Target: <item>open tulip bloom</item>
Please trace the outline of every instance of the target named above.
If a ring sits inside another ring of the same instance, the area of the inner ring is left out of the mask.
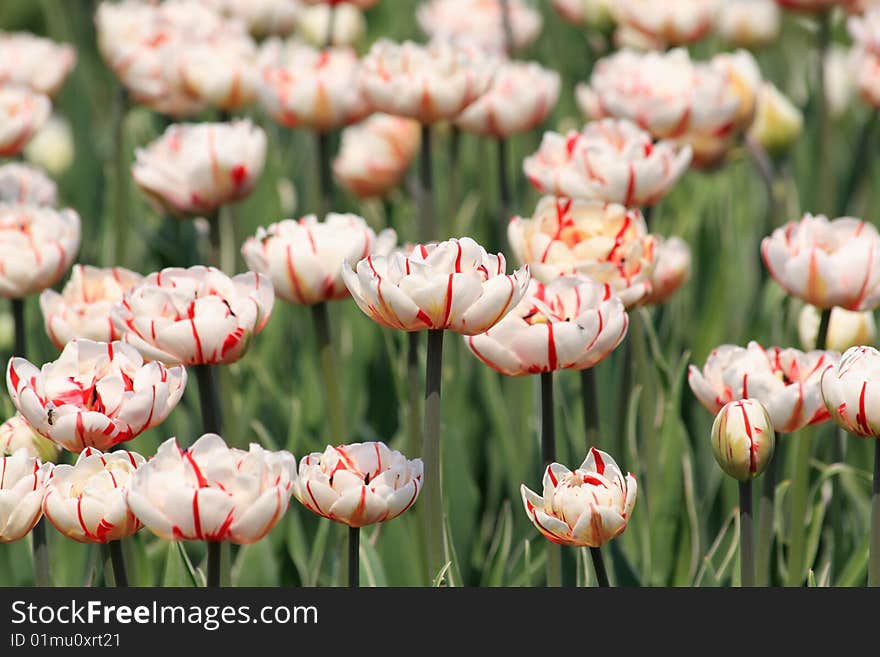
[[[121,342],[104,343],[83,339],[75,339],[68,343],[58,360],[45,364],[41,370],[23,358],[11,358],[7,370],[7,386],[15,406],[36,431],[70,451],[78,453],[90,446],[104,451],[115,445],[132,439],[147,429],[164,421],[180,400],[186,384],[186,373],[183,367],[167,367],[158,362],[145,363],[136,349]]]
[[[416,12],[416,18],[423,31],[433,40],[467,41],[497,53],[528,47],[539,35],[544,22],[539,11],[522,0],[423,0]],[[509,21],[512,43],[507,43],[505,20]],[[502,14],[507,11],[506,19]]]
[[[57,187],[54,181],[41,169],[32,165],[15,162],[11,162],[0,166],[0,203],[45,206],[54,206],[57,201]]]
[[[696,42],[711,32],[715,27],[719,11],[726,0],[665,0],[659,3],[652,0],[617,0],[615,6],[617,19],[619,23],[637,30],[650,38],[658,40],[670,45],[684,45]]]
[[[9,157],[14,156],[21,152],[24,147],[37,131],[48,119],[51,113],[51,102],[48,97],[23,86],[8,84],[0,84],[0,157]]]

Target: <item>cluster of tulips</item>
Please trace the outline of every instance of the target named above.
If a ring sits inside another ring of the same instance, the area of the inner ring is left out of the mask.
[[[41,516],[72,540],[110,545],[117,585],[126,581],[119,542],[145,527],[163,539],[208,542],[207,584],[219,584],[219,545],[258,542],[282,519],[292,495],[312,512],[350,527],[350,584],[358,584],[358,529],[398,517],[422,496],[428,581],[443,581],[451,559],[441,478],[441,373],[445,333],[457,334],[474,357],[503,376],[541,378],[542,494],[522,485],[522,506],[537,530],[554,544],[590,548],[598,583],[608,585],[600,547],[624,531],[635,507],[638,485],[601,446],[595,370],[624,342],[633,311],[666,302],[690,277],[690,249],[682,238],[651,233],[651,212],[689,170],[717,171],[743,143],[760,163],[794,143],[804,123],[797,107],[767,80],[747,49],[695,61],[683,47],[716,31],[735,44],[752,47],[777,37],[781,4],[827,21],[836,5],[852,11],[859,88],[866,101],[880,104],[880,10],[842,1],[553,0],[562,16],[607,36],[622,49],[598,60],[574,95],[587,120],[580,131],[545,132],[538,149],[521,163],[524,176],[542,196],[531,216],[512,216],[507,141],[545,123],[560,95],[560,75],[536,63],[512,58],[541,35],[542,14],[523,0],[425,0],[417,12],[430,43],[377,41],[361,59],[352,47],[361,13],[376,2],[127,0],[101,3],[95,17],[100,53],[121,84],[123,109],[134,102],[176,121],[210,115],[222,120],[171,123],[157,140],[136,151],[130,178],[164,216],[208,220],[204,265],[166,268],[144,276],[124,268],[74,264],[82,235],[78,213],[57,206],[56,184],[41,170],[15,161],[0,167],[0,295],[11,299],[16,323],[16,349],[6,368],[7,387],[18,414],[0,427],[0,542],[17,541],[32,532],[38,583],[49,583]],[[722,345],[687,378],[695,395],[716,416],[710,444],[722,470],[741,482],[742,584],[755,582],[750,481],[774,464],[775,437],[832,419],[854,435],[880,437],[880,410],[874,410],[880,366],[870,311],[880,304],[880,232],[862,220],[808,215],[773,231],[760,248],[768,272],[788,294],[805,302],[801,337],[815,349]],[[330,447],[300,458],[253,443],[247,451],[226,446],[214,369],[240,360],[270,319],[276,297],[311,310],[320,354]],[[412,460],[381,442],[348,443],[327,304],[348,299],[382,327],[410,333],[410,361],[427,333],[424,413],[415,398],[409,409],[422,454]],[[441,121],[498,143],[501,238],[520,268],[509,273],[504,254],[492,254],[470,237],[443,239],[433,202],[432,127]],[[233,221],[230,205],[250,195],[264,170],[268,136],[254,121],[230,117],[255,102],[279,125],[315,133],[321,212],[266,224],[239,249],[250,271],[233,276],[222,222]],[[17,157],[51,114],[51,101],[77,60],[72,47],[25,34],[0,32],[0,156]],[[362,216],[333,212],[333,181],[359,198],[387,196],[399,185],[419,153],[418,241],[399,244],[395,229],[374,230]],[[579,370],[586,432],[584,462],[574,471],[556,461],[554,380],[564,370]],[[191,372],[196,374],[205,435],[192,442],[169,438],[150,459],[132,450],[139,434],[166,421],[181,399]],[[47,335],[61,352],[57,360],[37,366],[26,359],[23,300],[38,293]],[[875,496],[869,581],[880,584],[880,498]],[[560,584],[560,549],[547,546],[547,583]],[[338,156],[330,158],[331,134],[343,128]],[[75,463],[58,465],[63,450],[77,455]],[[61,292],[52,289],[70,269]]]

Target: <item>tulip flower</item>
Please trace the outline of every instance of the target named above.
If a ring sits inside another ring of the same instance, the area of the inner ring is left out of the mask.
[[[46,175],[41,169],[30,165],[15,162],[11,162],[0,166],[0,203],[43,206],[54,206],[57,201],[57,187],[53,180]]]
[[[658,239],[656,250],[656,265],[651,276],[650,292],[643,303],[650,305],[656,305],[664,303],[687,282],[691,274],[691,250],[685,241],[677,237],[672,237],[667,239]]]
[[[365,10],[370,8],[377,4],[379,0],[299,0],[306,5],[328,5],[335,8],[345,4],[350,4],[362,10]]]
[[[849,31],[855,43],[850,64],[854,67],[856,84],[862,98],[875,108],[880,107],[880,6],[869,10],[862,16],[854,16],[849,18],[848,25]]]
[[[790,222],[775,231],[761,242],[761,254],[770,274],[788,293],[824,310],[837,306],[850,310],[870,310],[880,304],[880,270],[876,263],[880,263],[880,235],[874,226],[858,219],[846,217],[829,221],[826,216],[806,214],[799,222]]]
[[[26,87],[4,84],[0,84],[0,157],[10,157],[19,153],[48,118],[51,112],[51,102],[47,96],[33,91]]]
[[[757,102],[756,114],[752,124],[748,131],[748,137],[758,143],[768,152],[774,154],[786,151],[797,141],[801,134],[803,126],[803,116],[800,110],[772,84],[765,82],[761,86]]]
[[[144,526],[164,540],[203,540],[209,543],[208,570],[208,586],[219,586],[220,576],[219,568],[220,542],[248,544],[259,541],[276,525],[288,508],[291,488],[296,477],[296,461],[288,451],[270,452],[252,442],[248,451],[228,447],[221,437],[215,434],[204,434],[189,449],[182,449],[173,437],[161,444],[156,455],[134,473],[126,491],[126,498],[129,508]]]
[[[499,52],[525,48],[537,39],[542,28],[543,20],[539,11],[522,0],[506,0],[507,8],[504,0],[423,0],[416,12],[416,18],[422,30],[432,39],[471,42],[487,49]],[[505,21],[509,21],[512,42],[508,48]],[[505,10],[509,14],[504,17]]]
[[[563,465],[555,462],[547,465],[543,480],[543,495],[538,495],[522,484],[521,493],[526,514],[541,534],[554,543],[566,546],[590,547],[600,586],[608,586],[599,548],[625,530],[634,508],[638,489],[636,478],[630,473],[624,476],[614,459],[609,454],[591,447],[586,458],[578,469],[571,471]]]
[[[772,0],[725,0],[720,5],[717,23],[717,31],[724,40],[738,47],[751,48],[771,44],[778,38],[781,28],[781,12],[777,3]]]
[[[256,37],[262,37],[270,35],[288,34],[293,31],[303,10],[298,0],[220,0],[220,4],[224,14],[242,21],[250,33]]]
[[[591,199],[631,206],[650,206],[664,197],[689,166],[692,152],[689,146],[681,146],[667,140],[655,143],[650,134],[627,120],[604,119],[587,124],[581,132],[570,132],[565,136],[552,132],[545,133],[538,151],[525,159],[523,167],[530,182],[542,193],[579,199]]]
[[[302,8],[297,19],[297,34],[311,45],[318,47],[339,46],[352,46],[361,39],[366,31],[366,21],[362,12],[357,6],[349,3],[344,3],[337,6],[322,4]]]
[[[60,446],[37,433],[19,412],[0,425],[0,456],[10,456],[20,449],[24,450],[29,456],[37,458],[42,462],[56,462],[60,456],[61,452]]]
[[[711,444],[716,461],[725,473],[739,481],[739,490],[741,585],[745,587],[754,586],[755,576],[751,480],[760,474],[772,459],[775,446],[774,428],[767,411],[760,401],[752,398],[728,402],[718,413],[713,424],[711,435]]]
[[[181,124],[169,126],[161,137],[145,148],[137,150],[132,172],[136,184],[160,209],[176,215],[192,215],[216,212],[222,205],[239,200],[249,195],[262,172],[265,159],[266,137],[262,129],[254,125],[248,119],[227,124],[217,123]]]
[[[420,126],[415,120],[377,113],[360,123],[342,130],[340,151],[332,165],[335,178],[340,185],[357,196],[363,198],[385,195],[400,183],[419,149],[420,137]]]
[[[615,4],[615,15],[618,22],[642,32],[651,38],[658,39],[669,45],[684,45],[696,42],[701,39],[714,29],[722,0],[666,0],[660,3],[653,0],[617,0]]]
[[[655,259],[655,238],[648,234],[644,219],[638,210],[596,201],[580,201],[547,196],[541,199],[531,219],[516,217],[511,220],[508,230],[509,242],[518,262],[529,265],[533,278],[545,283],[563,275],[585,275],[600,282],[609,284],[613,292],[629,309],[640,303],[650,292]]]
[[[100,269],[89,265],[75,265],[68,281],[60,294],[50,289],[44,290],[40,297],[40,305],[44,319],[46,331],[53,343],[61,350],[73,338],[83,338],[104,342],[111,342],[120,338],[122,333],[113,325],[110,314],[112,307],[122,300],[123,294],[142,281],[143,276],[120,267]]]
[[[7,388],[17,409],[37,432],[70,451],[78,453],[88,446],[103,450],[132,439],[147,429],[164,421],[182,397],[187,377],[183,367],[167,367],[158,362],[145,363],[136,349],[119,341],[107,343],[76,338],[68,343],[58,360],[45,364],[40,370],[24,358],[11,358],[7,370]]]
[[[826,348],[833,351],[842,352],[854,346],[873,344],[876,338],[876,323],[872,311],[850,311],[837,307],[831,310],[826,339]],[[809,304],[805,304],[798,316],[798,333],[801,344],[804,349],[815,349],[821,319],[819,310]]]
[[[614,0],[551,0],[553,6],[560,15],[567,21],[577,26],[589,26],[603,31],[614,25]]]
[[[25,32],[0,32],[0,84],[11,83],[28,86],[35,91],[53,97],[60,88],[76,63],[76,51],[71,44],[57,44],[50,40]]]
[[[39,459],[29,455],[26,450],[20,449],[13,455],[0,458],[0,502],[0,543],[7,543],[19,540],[27,535],[36,525],[42,514],[42,505],[46,483],[53,469],[53,463],[41,463]]]

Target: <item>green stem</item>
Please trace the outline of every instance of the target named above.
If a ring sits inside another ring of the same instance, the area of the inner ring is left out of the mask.
[[[126,266],[126,250],[129,239],[128,235],[131,218],[127,216],[130,173],[127,164],[127,152],[125,146],[125,122],[128,110],[128,95],[124,86],[119,85],[116,95],[114,107],[113,132],[114,144],[114,216],[114,222],[113,233],[115,237],[114,252],[112,258],[106,263],[121,266]]]
[[[360,534],[360,528],[356,527],[349,527],[348,560],[348,588],[359,588],[359,556]]]
[[[222,249],[222,241],[220,219],[221,208],[218,208],[215,212],[206,217],[209,227],[209,236],[207,260],[211,266],[221,269]]]
[[[877,122],[879,112],[872,108],[868,117],[862,125],[858,133],[855,143],[856,150],[853,156],[849,158],[851,163],[848,172],[840,189],[836,213],[837,217],[847,215],[850,202],[870,170],[870,159],[874,152],[872,138]]]
[[[129,586],[121,541],[116,540],[108,542],[108,549],[113,571],[115,586],[118,588],[125,588]]]
[[[234,209],[232,205],[227,205],[220,209],[218,213],[218,224],[217,228],[219,236],[218,249],[218,267],[226,274],[230,276],[234,275],[236,268],[236,257],[237,251],[236,246],[238,242],[235,232],[235,222]]]
[[[872,587],[880,587],[880,439],[874,439],[874,464],[872,490],[871,517],[871,534],[869,554],[868,585]]]
[[[333,209],[333,181],[331,165],[331,152],[330,137],[329,133],[320,130],[316,135],[317,150],[318,156],[319,184],[318,188],[320,197],[318,205],[321,215],[325,215]]]
[[[206,584],[208,588],[216,588],[220,586],[221,582],[222,542],[216,541],[208,541],[207,544],[208,553],[207,558],[207,569]]]
[[[598,586],[604,588],[610,587],[609,581],[602,553],[600,547],[590,547],[590,553],[597,580]]]
[[[595,373],[594,368],[591,367],[580,371],[581,384],[582,407],[585,431],[586,445],[587,450],[593,446],[599,446],[599,414]]]
[[[26,358],[26,330],[25,307],[25,298],[14,298],[10,300],[14,324],[14,347],[13,356]]]
[[[222,419],[219,402],[219,396],[216,377],[215,366],[209,365],[199,365],[192,367],[195,371],[198,384],[198,388],[204,433],[215,433],[222,436]]]
[[[775,451],[763,475],[761,493],[759,504],[759,519],[756,552],[756,585],[761,586],[768,586],[770,579],[770,563],[774,535],[775,503],[775,494],[779,464],[782,460],[782,441],[777,441]]]
[[[820,324],[818,330],[816,341],[816,350],[826,350],[828,332],[832,311],[832,309],[823,309],[820,318]]]
[[[819,130],[816,142],[814,159],[818,181],[816,192],[818,196],[816,207],[820,212],[830,211],[829,191],[830,187],[829,162],[830,123],[826,97],[825,63],[831,37],[831,11],[825,11],[819,16],[818,49],[819,60],[817,74],[816,108]]]
[[[422,459],[424,463],[425,479],[423,496],[426,513],[426,534],[428,581],[432,582],[448,562],[444,529],[441,470],[440,426],[443,335],[443,330],[429,330],[428,334]]]
[[[554,413],[553,373],[548,372],[540,374],[541,386],[541,445],[543,472],[556,460],[555,422]],[[548,542],[546,546],[547,554],[546,568],[547,580],[547,586],[559,588],[562,584],[561,565],[562,559],[561,546]]]
[[[407,424],[409,445],[406,453],[413,454],[418,453],[422,441],[421,428],[421,405],[419,392],[420,386],[421,370],[419,362],[419,354],[420,332],[407,332],[407,363],[408,403]]]
[[[512,203],[511,191],[507,168],[508,158],[508,143],[507,139],[503,137],[499,137],[497,141],[499,197],[500,201],[500,207],[498,221],[498,244],[502,252],[506,252],[507,235],[507,228],[510,218],[510,210]]]
[[[501,0],[501,9],[502,27],[504,35],[505,46],[505,50],[508,57],[514,56],[513,55],[515,47],[512,25],[510,7],[510,0]]]
[[[811,431],[804,431],[796,440],[794,468],[792,479],[791,498],[791,531],[789,539],[789,556],[787,566],[787,578],[786,585],[791,586],[801,586],[803,578],[805,554],[806,528],[805,523],[809,477],[809,464],[812,451],[813,435]]]
[[[426,243],[437,239],[437,233],[434,214],[433,181],[432,150],[432,130],[430,124],[422,124],[421,132],[420,167],[420,210],[419,239],[420,243]]]
[[[325,396],[326,412],[330,424],[331,436],[334,444],[339,445],[344,444],[346,432],[344,418],[344,409],[340,389],[338,371],[329,322],[328,312],[326,303],[322,302],[311,306],[315,330],[316,340],[320,359],[322,379]]]
[[[741,570],[741,587],[755,587],[755,570],[752,499],[752,480],[739,483],[740,515],[740,548]]]
[[[324,47],[328,48],[332,47],[334,39],[334,33],[336,17],[335,5],[331,3],[328,5],[329,12],[327,30],[324,42]]]

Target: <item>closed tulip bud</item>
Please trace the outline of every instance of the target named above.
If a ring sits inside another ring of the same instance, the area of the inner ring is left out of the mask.
[[[70,209],[57,210],[46,207],[0,203],[0,296],[8,298],[22,298],[41,291],[55,284],[70,266],[79,248],[80,242],[80,219],[76,212]]]
[[[649,294],[643,303],[655,305],[664,303],[687,282],[691,274],[691,253],[690,248],[685,241],[677,237],[673,237],[666,239],[658,239],[656,250],[656,263],[651,278]]]
[[[552,5],[561,16],[568,22],[578,26],[589,26],[601,31],[606,31],[614,25],[614,0],[552,0]]]
[[[775,437],[773,425],[763,404],[755,399],[743,399],[727,403],[718,413],[712,426],[711,439],[713,453],[719,465],[725,473],[741,482],[746,482],[760,475],[772,459],[775,446]]]
[[[58,115],[52,115],[36,133],[24,148],[23,155],[30,162],[44,169],[54,176],[59,176],[66,172],[72,164],[75,156],[75,147],[73,133],[69,122],[64,118]]]
[[[755,118],[748,132],[749,137],[757,142],[767,151],[773,155],[788,150],[797,140],[800,136],[803,128],[803,115],[797,107],[771,83],[764,82],[759,93]]]
[[[307,41],[310,45],[321,48],[325,46],[331,19],[333,23],[331,46],[351,46],[360,40],[366,32],[366,21],[361,11],[354,5],[346,3],[335,7],[331,7],[327,5],[317,5],[301,9],[297,22],[297,28],[299,35]]]
[[[57,187],[54,181],[50,178],[40,169],[36,167],[16,162],[12,162],[0,166],[0,203],[9,203],[26,205],[53,206],[57,203]]]
[[[23,86],[7,85],[0,85],[0,157],[11,157],[19,154],[28,142],[49,117],[51,110],[51,102],[48,97]]]
[[[7,370],[7,388],[15,406],[36,431],[70,451],[78,453],[89,446],[104,450],[135,437],[147,429],[164,421],[182,397],[186,382],[186,371],[180,366],[167,368],[159,362],[145,363],[136,349],[120,342],[106,343],[77,338],[68,343],[58,360],[48,363],[40,370],[24,358],[11,358]]]
[[[19,540],[27,535],[36,524],[42,515],[42,506],[46,483],[53,469],[53,464],[40,462],[38,458],[28,455],[27,450],[21,449],[12,455],[0,458],[0,470],[4,474],[0,478],[0,543],[7,543]]]
[[[53,97],[58,91],[76,63],[76,51],[71,44],[58,44],[50,40],[25,32],[0,32],[0,83],[11,83],[25,85],[40,93]]]
[[[880,437],[880,413],[877,400],[880,391],[880,353],[875,348],[867,346],[857,346],[849,349],[844,353],[836,367],[825,369],[821,381],[821,392],[824,403],[833,421],[846,430],[858,436],[875,438]]]
[[[403,454],[389,448],[382,442],[365,442],[326,448],[323,453],[311,453],[300,461],[299,472],[293,487],[293,494],[306,508],[319,515],[356,528],[387,521],[398,517],[415,503],[423,484],[423,464],[421,459],[407,460]]]
[[[652,0],[618,0],[615,4],[615,15],[619,23],[628,26],[671,45],[683,45],[693,43],[704,37],[714,28],[721,4],[721,0],[666,0],[659,2]]]
[[[17,413],[0,426],[0,456],[10,456],[20,449],[25,450],[28,455],[37,458],[44,463],[57,461],[61,453],[61,447],[55,443],[36,432],[20,413]]]
[[[868,345],[874,343],[876,336],[876,322],[872,311],[849,311],[838,307],[832,308],[826,339],[826,345],[829,350],[843,352],[853,346]],[[801,344],[806,349],[814,349],[821,318],[820,313],[815,307],[807,304],[800,310],[798,322],[798,332]]]
[[[126,498],[129,508],[148,529],[165,540],[199,540],[248,544],[259,541],[276,525],[288,508],[292,483],[296,476],[296,461],[288,451],[269,452],[253,442],[247,451],[228,447],[220,436],[206,433],[187,449],[182,449],[173,437],[162,443],[154,457],[137,469],[126,490]]]
[[[504,23],[502,0],[424,0],[416,12],[417,21],[424,32],[433,39],[469,41],[482,47],[498,52],[506,49],[506,37]],[[526,48],[539,36],[544,21],[539,11],[522,0],[506,0],[508,17],[514,49]]]
[[[631,516],[637,496],[637,479],[629,472],[625,477],[611,455],[592,447],[583,464],[573,472],[563,465],[554,462],[546,468],[543,480],[543,495],[538,495],[522,484],[521,493],[526,513],[535,526],[548,540],[561,545],[598,548],[624,531]]]
[[[71,276],[60,294],[52,289],[44,290],[40,297],[40,304],[47,333],[54,344],[61,350],[73,338],[83,338],[104,342],[111,342],[120,338],[121,332],[113,325],[110,315],[111,308],[122,300],[123,294],[144,279],[140,275],[120,267],[102,269],[87,265],[75,265]]]
[[[137,453],[121,450],[107,453],[88,447],[79,454],[75,465],[60,465],[55,467],[47,483],[43,507],[44,514],[51,524],[65,536],[78,542],[103,544],[131,536],[141,528],[141,524],[129,508],[125,498],[126,490],[135,471],[145,463],[144,457]]]
[[[246,353],[254,336],[262,331],[271,314],[274,302],[274,292],[270,280],[261,274],[250,272],[230,278],[214,267],[195,266],[187,269],[167,268],[146,277],[142,283],[129,290],[111,312],[111,317],[117,330],[123,333],[123,340],[137,349],[147,358],[168,364],[203,365],[222,364],[236,362]]]

